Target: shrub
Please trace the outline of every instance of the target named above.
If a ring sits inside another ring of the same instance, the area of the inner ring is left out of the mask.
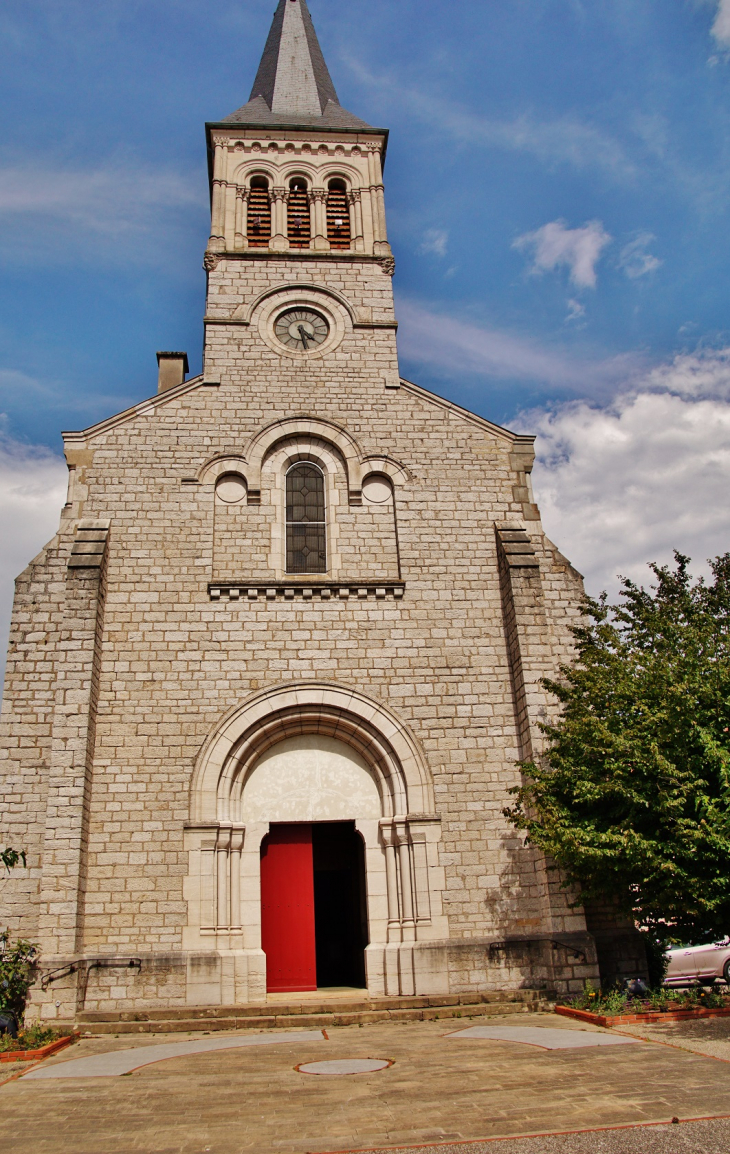
[[[0,1053],[4,1053],[22,1050],[31,1050],[38,1049],[63,1036],[57,1029],[36,1024],[21,1031],[15,1040],[8,1035],[0,1035]]]
[[[670,989],[662,987],[652,989],[645,998],[632,998],[620,989],[596,990],[588,980],[585,985],[584,991],[566,1003],[575,1009],[586,1010],[602,1015],[613,1016],[650,1011],[667,1013],[676,1011],[705,1008],[712,1009],[725,1007],[727,1003],[724,995],[716,991],[694,987],[687,989]]]
[[[11,944],[8,929],[0,932],[0,1012],[9,1011],[15,1014],[19,1021],[22,1021],[28,993],[35,979],[38,949],[36,945],[21,938]]]

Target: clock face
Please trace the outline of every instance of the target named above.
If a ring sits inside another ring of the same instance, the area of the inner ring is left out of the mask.
[[[275,324],[275,332],[278,339],[284,346],[291,350],[303,352],[310,351],[323,343],[329,334],[329,325],[323,316],[313,310],[306,308],[297,308],[288,310],[279,316]]]

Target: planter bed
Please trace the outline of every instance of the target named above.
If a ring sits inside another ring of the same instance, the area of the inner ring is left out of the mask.
[[[644,1024],[681,1021],[682,1020],[730,1016],[730,1007],[713,1009],[703,1008],[669,1011],[647,1011],[610,1016],[603,1015],[558,1004],[555,1008],[555,1013],[589,1023],[604,1027],[612,1027],[631,1024]]]
[[[39,1048],[31,1050],[23,1050],[9,1051],[0,1053],[0,1063],[7,1062],[20,1062],[40,1060],[49,1056],[67,1046],[75,1040],[75,1036],[66,1036],[49,1043]]]

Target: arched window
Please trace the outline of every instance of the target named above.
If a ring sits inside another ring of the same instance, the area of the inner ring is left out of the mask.
[[[290,181],[288,203],[288,236],[290,248],[306,248],[310,247],[311,232],[309,200],[306,182],[301,178],[296,178]]]
[[[248,200],[247,223],[248,247],[257,248],[268,248],[271,236],[271,207],[268,180],[264,177],[252,177]]]
[[[327,236],[332,249],[349,249],[351,245],[351,235],[349,211],[345,181],[338,179],[334,179],[329,182],[327,197]]]
[[[324,478],[320,469],[311,464],[297,464],[289,470],[286,477],[286,572],[294,574],[325,573],[327,568],[326,525]]]

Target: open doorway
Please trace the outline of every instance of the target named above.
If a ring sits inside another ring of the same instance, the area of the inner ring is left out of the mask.
[[[365,988],[364,948],[368,944],[364,854],[364,843],[351,822],[314,824],[312,830],[317,988],[339,986]]]
[[[364,949],[368,942],[364,845],[352,822],[327,823],[272,824],[270,833],[262,842],[261,859],[262,946],[267,958],[267,991],[280,993],[311,990],[327,987],[365,987]]]

